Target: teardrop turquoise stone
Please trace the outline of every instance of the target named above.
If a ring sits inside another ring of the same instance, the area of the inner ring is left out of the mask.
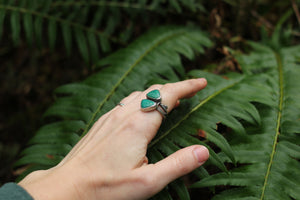
[[[153,90],[148,93],[147,93],[146,97],[147,95],[147,98],[155,101],[160,101],[161,100],[161,96],[159,90],[155,89],[157,90]]]
[[[141,102],[141,109],[144,111],[151,111],[155,109],[156,109],[156,102],[153,101],[148,99],[143,99]]]

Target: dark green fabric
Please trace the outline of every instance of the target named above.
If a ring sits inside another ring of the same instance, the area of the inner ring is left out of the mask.
[[[8,183],[4,185],[0,188],[0,200],[33,200],[33,199],[23,188],[18,185],[14,183]]]

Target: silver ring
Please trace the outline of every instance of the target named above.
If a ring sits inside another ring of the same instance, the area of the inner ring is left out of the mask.
[[[121,103],[116,104],[122,107],[126,105],[125,104],[120,102]]]
[[[147,112],[151,111],[156,110],[160,113],[161,113],[164,118],[166,117],[168,112],[167,111],[168,107],[165,105],[161,103],[161,96],[159,90],[156,89],[151,91],[146,95],[147,99],[143,99],[141,102],[141,110],[145,112]]]
[[[167,106],[160,103],[158,103],[156,109],[156,110],[160,112],[165,119],[167,115]]]

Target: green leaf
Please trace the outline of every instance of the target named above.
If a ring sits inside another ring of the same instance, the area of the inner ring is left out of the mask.
[[[72,46],[72,31],[70,27],[66,26],[63,24],[61,24],[61,28],[63,36],[64,42],[65,47],[67,51],[68,56],[69,55],[71,54]]]
[[[89,53],[86,37],[84,34],[84,32],[80,29],[76,29],[75,32],[74,32],[77,44],[77,45],[82,56],[85,61],[88,62],[89,60]]]
[[[20,33],[21,29],[20,22],[21,24],[20,20],[20,16],[19,12],[12,12],[11,15],[10,21],[11,21],[12,37],[13,41],[15,45],[19,45],[18,44],[20,40]]]
[[[2,37],[4,27],[4,23],[6,14],[6,11],[2,9],[1,8],[0,17],[0,40]]]
[[[95,62],[99,60],[99,53],[98,42],[97,38],[94,34],[90,33],[88,33],[88,37],[87,35],[89,47],[92,61]]]
[[[56,41],[57,27],[56,21],[52,19],[52,20],[49,21],[48,28],[48,29],[49,45],[52,50],[54,50]]]
[[[41,17],[37,17],[34,21],[34,29],[35,33],[36,43],[38,47],[42,47],[43,41],[42,43],[43,39],[43,29],[42,31],[43,23],[43,18]]]
[[[190,196],[188,191],[183,182],[179,179],[175,181],[170,184],[170,186],[173,190],[174,191],[176,192],[179,198],[179,199],[184,200],[190,200]]]
[[[298,92],[300,85],[299,81],[297,81],[300,76],[300,66],[298,61],[300,46],[295,46],[286,48],[282,48],[278,51],[272,49],[266,46],[260,46],[254,45],[254,50],[248,55],[242,55],[237,57],[244,70],[255,77],[256,82],[260,82],[270,89],[264,89],[262,94],[266,97],[261,97],[262,102],[270,101],[264,105],[259,103],[257,106],[261,120],[259,126],[247,123],[244,123],[247,134],[242,137],[236,133],[229,141],[233,150],[235,158],[239,164],[231,169],[229,174],[223,173],[217,173],[203,179],[195,183],[193,187],[201,187],[222,185],[237,186],[243,186],[233,189],[228,189],[216,195],[215,199],[299,199],[300,195],[297,189],[300,185],[299,150],[300,139],[299,135],[300,125],[299,119],[300,97]],[[218,155],[226,162],[231,161],[223,152]],[[269,61],[264,59],[269,57]]]
[[[27,14],[24,15],[23,24],[24,22],[24,28],[26,36],[27,39],[29,44],[32,45],[33,45],[33,24],[32,15],[27,13]]]

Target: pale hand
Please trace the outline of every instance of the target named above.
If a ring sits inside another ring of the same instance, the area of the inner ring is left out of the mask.
[[[159,89],[162,97],[162,103],[168,106],[169,113],[175,107],[179,105],[179,100],[183,98],[188,98],[193,96],[199,91],[205,87],[207,83],[205,79],[191,79],[185,81],[161,85],[154,85],[143,92],[135,92],[130,95],[121,101],[125,106],[117,106],[112,110],[104,115],[96,122],[88,133],[82,138],[65,158],[56,166],[48,170],[42,170],[31,173],[24,179],[19,184],[24,188],[37,200],[106,200],[123,200],[146,199],[152,196],[164,188],[167,184],[181,176],[187,174],[203,164],[208,159],[209,155],[208,151],[204,146],[194,145],[180,150],[160,161],[154,164],[148,164],[148,160],[146,156],[147,146],[155,135],[162,121],[162,116],[158,111],[144,112],[140,110],[140,101],[145,98],[147,93],[154,89]]]

